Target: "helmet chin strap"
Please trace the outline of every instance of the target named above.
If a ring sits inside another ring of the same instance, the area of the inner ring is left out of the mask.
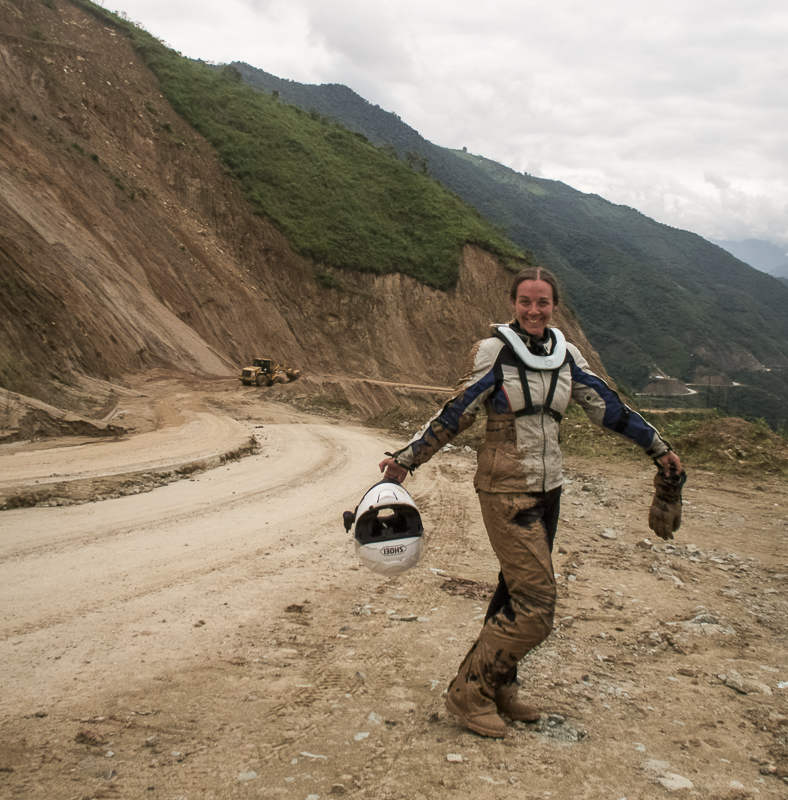
[[[558,328],[549,328],[548,332],[554,340],[554,345],[551,353],[546,356],[537,356],[530,352],[525,344],[516,332],[507,324],[502,324],[495,326],[498,332],[505,338],[517,355],[525,364],[528,368],[542,371],[556,369],[562,365],[566,354],[566,339]]]

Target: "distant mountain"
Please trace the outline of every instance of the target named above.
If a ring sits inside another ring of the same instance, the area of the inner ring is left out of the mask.
[[[757,239],[747,239],[742,241],[724,240],[710,240],[732,254],[737,258],[753,267],[776,277],[788,278],[788,255],[785,248],[768,241]]]
[[[631,391],[641,389],[655,365],[666,374],[692,383],[711,374],[776,367],[769,380],[775,381],[773,398],[760,404],[767,409],[785,405],[778,418],[788,418],[787,385],[788,349],[788,286],[742,262],[726,251],[696,235],[660,224],[631,208],[615,205],[598,196],[581,193],[562,183],[521,174],[480,156],[442,148],[426,140],[394,114],[374,106],[343,85],[307,85],[281,79],[237,61],[235,66],[248,84],[313,114],[330,118],[360,133],[379,146],[392,149],[415,170],[425,170],[506,232],[511,240],[557,272],[565,286],[568,301],[613,376]]]

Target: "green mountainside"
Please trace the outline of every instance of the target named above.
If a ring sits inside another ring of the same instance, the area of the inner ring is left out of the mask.
[[[496,254],[513,269],[526,256],[472,207],[425,174],[415,172],[389,152],[370,143],[365,136],[327,119],[248,88],[237,69],[229,65],[218,69],[181,56],[147,32],[86,0],[73,0],[126,32],[159,81],[163,95],[176,111],[215,147],[231,174],[239,181],[248,200],[257,211],[276,224],[297,251],[325,264],[378,273],[401,272],[437,288],[447,289],[457,281],[461,248],[467,243],[475,243]]]
[[[521,174],[481,156],[442,148],[427,141],[395,115],[371,104],[347,87],[333,84],[312,86],[278,78],[237,61],[234,66],[251,86],[319,116],[338,121],[382,147],[388,146],[415,171],[425,170],[483,214],[523,250],[532,251],[539,262],[555,270],[565,286],[566,298],[610,371],[629,393],[642,389],[654,369],[687,382],[702,383],[713,376],[748,384],[753,390],[730,392],[729,411],[765,417],[775,424],[785,424],[788,412],[788,288],[784,283],[745,264],[726,251],[696,235],[661,224],[628,207],[615,205],[596,195],[584,194],[562,183]],[[762,365],[771,371],[752,373]]]

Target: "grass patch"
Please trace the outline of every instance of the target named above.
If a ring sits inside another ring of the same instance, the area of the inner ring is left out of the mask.
[[[331,273],[319,269],[315,269],[314,274],[315,280],[320,284],[326,288],[343,292],[347,292],[347,287],[343,281]]]
[[[715,472],[745,474],[749,476],[766,473],[779,477],[788,478],[788,439],[772,431],[764,421],[749,422],[739,418],[722,416],[715,408],[684,412],[643,413],[644,418],[656,427],[679,455],[688,471],[699,469]],[[579,407],[572,404],[561,426],[561,446],[565,455],[616,461],[644,461],[643,451],[639,447],[616,436],[610,436],[589,421]]]
[[[365,138],[319,116],[309,114],[245,85],[234,67],[215,68],[183,57],[143,30],[84,0],[73,1],[126,33],[159,81],[162,95],[181,116],[214,146],[232,176],[238,181],[249,203],[284,232],[295,249],[304,255],[333,266],[381,274],[400,272],[436,288],[447,289],[457,281],[462,248],[467,243],[477,243],[515,268],[526,256],[477,212],[434,180],[369,143]]]

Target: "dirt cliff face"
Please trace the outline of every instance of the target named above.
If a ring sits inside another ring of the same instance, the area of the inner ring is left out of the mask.
[[[38,3],[0,1],[0,385],[52,400],[58,386],[83,374],[113,381],[128,372],[162,367],[228,376],[254,356],[268,355],[297,365],[310,375],[354,375],[412,383],[451,385],[460,372],[467,347],[494,322],[508,319],[510,274],[488,253],[469,245],[462,254],[461,279],[453,290],[442,293],[400,275],[378,276],[332,269],[297,255],[274,225],[253,214],[210,146],[174,113],[159,94],[157,82],[121,33],[67,2]],[[603,368],[574,320],[558,314],[557,323],[582,348],[598,371]],[[326,286],[325,275],[331,275],[334,288]]]

